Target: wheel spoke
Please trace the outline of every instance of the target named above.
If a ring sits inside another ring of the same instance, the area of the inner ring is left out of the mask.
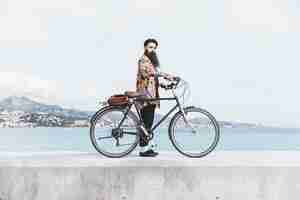
[[[99,137],[97,138],[98,140],[102,139],[113,138],[112,136],[106,136],[104,137]]]
[[[127,143],[123,144],[119,144],[118,146],[124,146],[133,145],[135,143]]]
[[[133,132],[123,131],[124,134],[133,135],[137,135],[137,132]]]

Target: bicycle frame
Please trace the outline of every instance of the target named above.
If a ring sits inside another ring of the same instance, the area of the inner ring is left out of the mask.
[[[121,120],[119,125],[118,127],[119,129],[121,125],[126,117],[128,113],[131,109],[133,105],[134,105],[139,117],[139,121],[145,128],[145,125],[142,119],[141,114],[139,111],[135,102],[139,101],[143,101],[147,102],[159,100],[174,100],[176,101],[176,105],[168,111],[169,112],[162,117],[158,122],[151,127],[150,132],[152,132],[169,116],[178,106],[179,110],[183,111],[183,109],[181,105],[177,96],[175,95],[174,90],[172,90],[174,97],[160,98],[139,98],[137,97],[133,99],[134,98],[130,98],[130,102],[128,106],[127,104],[127,109],[125,113],[124,118]]]

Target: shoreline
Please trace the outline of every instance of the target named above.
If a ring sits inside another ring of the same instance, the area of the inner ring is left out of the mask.
[[[300,151],[258,151],[245,150],[243,151],[225,150],[215,151],[202,158],[190,158],[182,155],[178,152],[174,151],[158,151],[159,155],[155,157],[139,157],[136,149],[130,154],[121,158],[108,158],[96,152],[96,153],[76,151],[56,151],[34,152],[0,152],[0,168],[9,166],[14,167],[66,167],[91,167],[95,166],[100,167],[112,167],[114,166],[119,167],[142,166],[163,167],[172,165],[177,166],[204,167],[203,166],[217,167],[220,166],[245,166],[254,167],[252,166],[265,167],[300,166]]]

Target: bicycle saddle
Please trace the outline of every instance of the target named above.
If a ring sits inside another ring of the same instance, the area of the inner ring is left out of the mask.
[[[124,94],[125,95],[129,97],[139,97],[143,95],[143,94],[140,93],[135,91],[125,91]]]

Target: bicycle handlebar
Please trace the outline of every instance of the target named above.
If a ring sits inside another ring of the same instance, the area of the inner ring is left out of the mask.
[[[166,90],[171,89],[172,89],[176,88],[179,83],[181,79],[180,77],[175,77],[170,81],[172,81],[171,83],[166,85],[164,84],[160,84],[160,87],[166,89]],[[164,77],[164,79],[169,80],[171,79],[169,79]]]
[[[181,78],[177,76],[170,78],[172,79],[167,78],[165,73],[164,73],[158,72],[160,73],[155,73],[150,75],[150,76],[157,77],[157,78],[162,77],[166,80],[171,81],[171,83],[166,85],[164,84],[160,84],[160,88],[161,87],[167,90],[167,89],[171,89],[176,88],[179,83],[181,80]]]

